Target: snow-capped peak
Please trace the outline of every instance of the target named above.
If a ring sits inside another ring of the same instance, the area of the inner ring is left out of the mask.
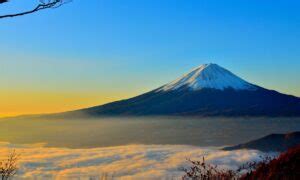
[[[223,68],[216,64],[210,63],[211,64],[206,64],[202,65],[199,67],[194,69],[189,73],[174,81],[158,89],[158,91],[167,91],[174,90],[178,89],[182,87],[187,87],[193,90],[199,90],[204,88],[208,88],[222,90],[229,88],[231,88],[237,90],[255,90],[256,86],[253,85],[240,78],[229,71]]]

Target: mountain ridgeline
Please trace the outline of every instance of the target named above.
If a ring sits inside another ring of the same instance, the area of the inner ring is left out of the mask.
[[[128,99],[93,107],[65,113],[66,116],[79,113],[97,117],[100,116],[139,116],[162,115],[171,116],[175,115],[182,116],[274,116],[300,116],[300,98],[294,96],[282,94],[273,90],[269,90],[247,82],[225,69],[215,64],[205,64],[193,70],[189,73],[176,80],[150,92]]]

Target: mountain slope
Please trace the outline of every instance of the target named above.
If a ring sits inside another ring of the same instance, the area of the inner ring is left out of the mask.
[[[300,116],[300,99],[296,97],[279,93],[275,91],[265,89],[247,82],[225,69],[215,64],[206,64],[197,68],[180,78],[172,82],[152,91],[130,99],[115,102],[103,105],[80,110],[68,113],[68,114],[81,113],[93,116],[131,116],[154,115],[182,115],[217,116]]]

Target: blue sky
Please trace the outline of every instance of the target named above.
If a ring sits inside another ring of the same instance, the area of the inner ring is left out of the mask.
[[[216,63],[230,70],[250,82],[286,93],[300,96],[300,2],[289,0],[223,0],[87,0],[73,0],[73,2],[59,8],[17,18],[0,20],[0,51],[1,55],[0,66],[0,82],[2,86],[2,96],[15,96],[14,93],[28,97],[33,96],[38,92],[41,98],[48,102],[47,94],[64,93],[51,102],[59,106],[67,102],[59,100],[61,96],[74,93],[81,98],[67,103],[78,103],[82,106],[99,104],[122,98],[130,97],[155,88],[175,78],[201,64],[211,62]],[[15,1],[0,6],[0,14],[19,10],[31,9],[36,1]]]

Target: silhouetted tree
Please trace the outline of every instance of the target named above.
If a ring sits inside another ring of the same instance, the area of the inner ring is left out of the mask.
[[[8,0],[0,0],[0,4],[3,3],[8,2]]]
[[[19,157],[17,153],[14,151],[12,151],[6,159],[2,161],[0,161],[0,176],[1,180],[8,180],[12,178],[16,173],[17,171],[17,161]]]
[[[64,4],[71,2],[73,0],[39,0],[39,2],[36,7],[31,10],[26,11],[18,13],[9,14],[5,15],[0,15],[0,19],[2,18],[6,18],[20,16],[29,14],[42,10],[46,9],[57,8],[63,5]],[[9,2],[9,0],[0,0],[0,4],[1,4]]]
[[[261,160],[259,161],[252,161],[242,165],[236,170],[224,169],[218,168],[218,166],[210,164],[207,163],[203,156],[203,159],[199,161],[194,161],[189,159],[187,160],[191,163],[191,167],[182,169],[185,173],[183,177],[182,176],[182,180],[253,180],[258,179],[260,178],[250,178],[250,176],[254,174],[254,173],[257,169],[261,169],[265,167],[274,159],[276,159],[275,157],[265,156],[260,156]],[[266,176],[269,174],[265,173],[264,175]],[[262,178],[260,179],[265,179],[266,178]]]
[[[185,174],[182,178],[182,180],[228,180],[233,180],[237,179],[237,176],[238,172],[236,171],[230,170],[226,170],[218,168],[217,166],[206,163],[206,162],[203,156],[203,158],[202,161],[195,161],[188,159],[192,166],[186,169],[187,168],[183,168],[183,170],[185,173]]]

